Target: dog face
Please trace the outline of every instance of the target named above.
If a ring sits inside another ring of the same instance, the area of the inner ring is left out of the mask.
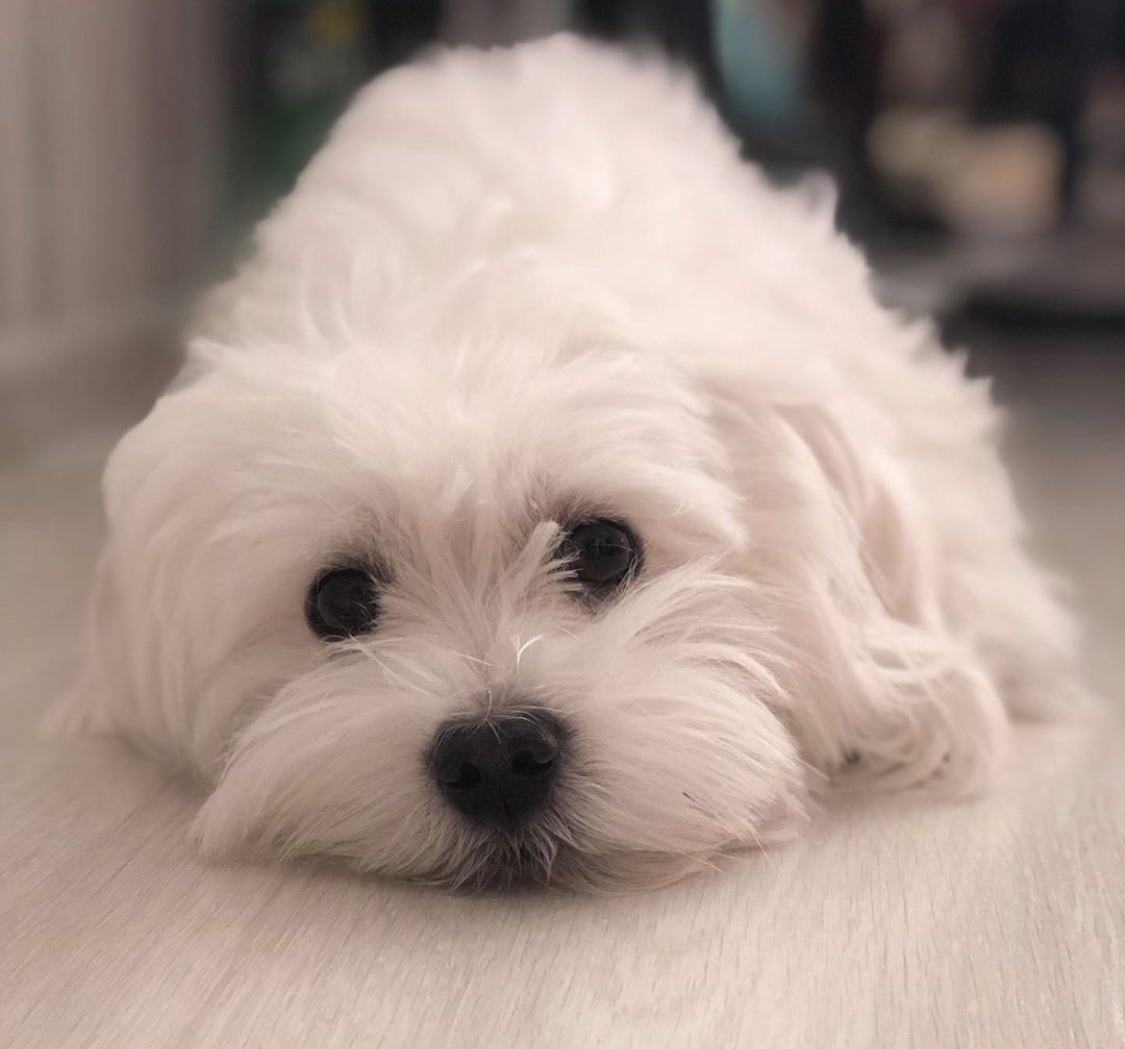
[[[922,328],[901,325],[871,299],[863,259],[832,233],[831,206],[776,192],[747,168],[668,69],[633,64],[564,39],[497,56],[455,53],[427,69],[394,72],[362,94],[288,200],[258,229],[256,255],[207,302],[184,379],[116,449],[105,477],[110,534],[95,588],[79,721],[119,732],[196,772],[210,792],[195,829],[208,852],[257,844],[286,854],[333,853],[364,869],[452,884],[529,878],[571,885],[645,885],[679,876],[724,850],[780,835],[801,811],[812,777],[880,772],[888,783],[974,786],[990,775],[1006,735],[998,682],[1035,668],[1065,666],[1069,625],[1019,547],[1020,523],[989,440],[995,414]]]
[[[747,544],[726,456],[703,403],[681,376],[621,348],[591,347],[545,355],[499,346],[444,371],[412,354],[347,352],[314,360],[242,355],[169,395],[117,451],[106,478],[112,537],[104,568],[103,623],[116,625],[101,665],[130,671],[114,688],[133,697],[125,724],[142,742],[185,760],[215,786],[197,824],[204,847],[215,852],[255,842],[289,853],[331,853],[377,871],[453,883],[527,877],[577,884],[674,877],[721,849],[763,839],[796,813],[802,788],[794,743],[781,718],[786,699],[766,653],[776,628],[767,604],[740,568]]]

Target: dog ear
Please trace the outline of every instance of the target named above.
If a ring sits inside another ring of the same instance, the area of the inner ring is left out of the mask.
[[[913,784],[939,780],[953,789],[971,791],[989,782],[1007,735],[1003,701],[975,654],[949,631],[942,607],[936,540],[909,481],[897,472],[895,461],[873,441],[860,448],[830,412],[818,404],[779,409],[777,418],[807,452],[806,471],[820,474],[818,551],[823,583],[817,627],[836,696],[825,697],[828,704],[839,704],[837,730],[847,760],[857,773],[878,774],[896,783]]]
[[[114,708],[129,701],[133,691],[128,667],[130,663],[126,649],[127,639],[122,617],[122,609],[110,565],[110,552],[104,548],[96,565],[80,631],[79,662],[70,687],[62,697],[48,709],[41,726],[45,735],[60,737],[89,733],[106,733],[115,731]]]
[[[777,596],[775,617],[786,640],[778,672],[787,682],[792,704],[786,715],[808,758],[823,771],[902,785],[940,782],[956,790],[973,790],[990,780],[1006,738],[1006,718],[999,694],[973,654],[952,635],[943,619],[935,541],[908,482],[876,440],[852,432],[822,404],[767,396],[744,400],[746,386],[727,380],[712,388],[715,421],[729,452],[735,484],[742,494],[751,542],[745,568]]]
[[[110,456],[103,483],[109,529],[108,539],[99,557],[87,603],[80,644],[80,664],[70,691],[44,721],[44,730],[58,735],[85,732],[125,734],[139,748],[181,761],[189,735],[182,725],[187,683],[185,642],[174,601],[174,580],[190,572],[178,572],[175,506],[183,503],[181,482],[175,476],[186,454],[170,455],[178,435],[165,425],[170,397],[165,395],[151,414],[124,437]]]
[[[46,735],[109,734],[126,736],[135,747],[176,763],[184,763],[187,736],[171,726],[179,725],[184,679],[182,654],[165,628],[167,619],[158,596],[145,587],[144,580],[120,564],[121,558],[112,536],[99,557],[87,602],[80,643],[80,661],[70,689],[47,713],[41,727]],[[127,587],[138,589],[130,596]]]

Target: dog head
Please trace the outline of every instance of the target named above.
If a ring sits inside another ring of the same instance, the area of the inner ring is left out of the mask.
[[[197,823],[202,843],[213,852],[256,841],[290,853],[334,853],[370,869],[454,883],[525,875],[574,882],[674,876],[728,846],[760,841],[799,810],[803,780],[774,659],[780,650],[770,601],[740,568],[747,542],[725,455],[702,400],[673,372],[619,347],[591,346],[547,355],[497,345],[483,368],[467,353],[446,371],[410,352],[343,352],[330,357],[236,354],[168,395],[118,449],[106,474],[111,540],[103,560],[95,633],[95,690],[108,697],[109,717],[146,745],[196,768],[214,789]]]
[[[782,834],[801,813],[812,776],[857,764],[912,780],[986,763],[998,735],[995,697],[925,627],[935,594],[924,519],[868,429],[866,414],[822,387],[812,365],[842,315],[849,338],[892,342],[899,334],[866,297],[862,262],[830,233],[733,165],[727,193],[691,190],[691,220],[675,221],[679,203],[632,215],[633,236],[602,237],[613,178],[530,179],[511,200],[489,194],[456,166],[436,169],[395,153],[399,106],[415,105],[407,79],[392,79],[358,106],[339,133],[259,235],[260,257],[216,297],[184,378],[116,449],[105,478],[110,535],[93,601],[90,654],[81,694],[91,720],[195,770],[210,792],[195,827],[208,852],[256,844],[288,854],[336,854],[365,869],[453,884],[527,877],[572,885],[649,884],[691,871],[718,853]],[[785,242],[777,260],[765,246],[743,266],[715,264],[707,229],[736,223],[730,251]],[[371,161],[360,124],[388,119],[384,168]],[[511,217],[514,200],[535,201],[526,222]],[[764,282],[760,296],[747,294],[745,272]],[[683,276],[707,268],[684,297]]]

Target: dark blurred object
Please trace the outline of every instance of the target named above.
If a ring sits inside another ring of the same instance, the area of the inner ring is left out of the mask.
[[[1079,140],[1082,162],[1077,178],[1075,210],[1080,221],[1125,235],[1125,61],[1115,66],[1108,66],[1098,71],[1087,93]]]
[[[272,201],[288,191],[310,156],[321,146],[330,128],[355,91],[379,71],[409,59],[416,50],[436,37],[441,15],[440,0],[254,0],[243,8],[236,30],[243,78],[237,89],[241,112],[238,122],[245,132],[240,138],[238,210],[246,222],[256,219]]]
[[[621,41],[638,38],[656,40],[670,55],[694,68],[703,87],[714,100],[721,102],[720,80],[715,58],[713,20],[713,4],[704,0],[578,0],[573,0],[572,7],[574,28],[580,32],[612,41]]]
[[[819,104],[824,131],[824,159],[839,181],[841,200],[838,221],[861,240],[879,234],[887,220],[889,204],[883,186],[870,161],[867,143],[869,131],[879,110],[879,74],[883,42],[876,25],[866,17],[864,0],[823,0],[818,5],[810,42],[811,83]]]
[[[1009,235],[1046,233],[1068,212],[1082,159],[1079,149],[1083,102],[1099,61],[1112,59],[1107,13],[1119,5],[1116,0],[847,0],[821,4],[822,30],[815,54],[820,99],[826,111],[840,111],[840,102],[857,94],[856,81],[863,85],[861,97],[844,111],[846,156],[842,173],[859,172],[862,177],[843,178],[846,194],[860,194],[893,225]],[[860,76],[847,77],[840,64],[856,39],[866,42],[854,66]]]
[[[1125,321],[1125,1],[1109,0],[822,0],[810,56],[818,108],[824,116],[824,155],[842,183],[841,221],[851,232],[893,261],[885,290],[890,302],[940,310],[969,309],[999,317],[1109,322]]]
[[[963,304],[965,310],[1001,319],[1030,319],[1057,324],[1125,324],[1125,238],[1095,233],[1064,233],[1031,247],[1024,258],[1007,272],[980,275]]]

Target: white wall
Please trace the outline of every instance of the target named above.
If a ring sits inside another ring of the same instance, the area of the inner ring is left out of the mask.
[[[0,380],[77,354],[94,353],[143,336],[194,276],[214,229],[225,148],[222,0],[0,0]]]

